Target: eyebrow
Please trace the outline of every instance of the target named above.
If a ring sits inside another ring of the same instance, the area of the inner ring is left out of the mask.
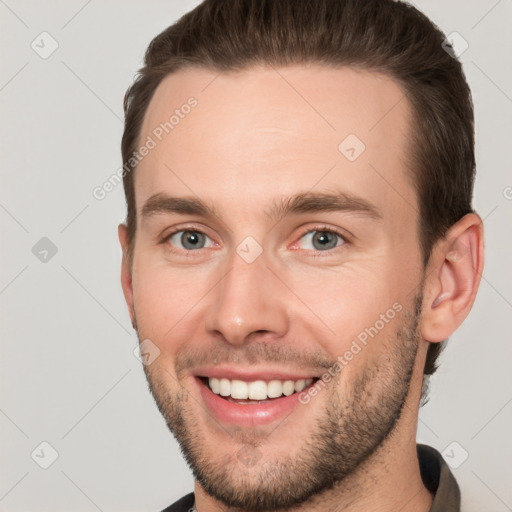
[[[204,202],[198,198],[190,197],[174,197],[161,193],[157,193],[150,197],[143,206],[141,214],[143,218],[152,216],[156,214],[171,214],[196,215],[206,217],[213,217],[218,215],[213,206],[209,206]]]
[[[344,193],[317,193],[307,192],[298,194],[288,198],[282,198],[275,200],[271,206],[264,211],[265,215],[273,221],[277,222],[289,215],[296,214],[330,212],[345,212],[361,214],[371,219],[377,220],[382,219],[382,215],[376,207],[362,198]],[[215,208],[196,197],[173,197],[161,192],[150,197],[143,206],[141,216],[145,218],[158,214],[168,214],[195,215],[205,217],[220,217]]]
[[[298,194],[289,198],[277,200],[269,209],[265,210],[265,214],[273,221],[279,221],[288,215],[293,214],[311,213],[332,212],[348,212],[361,214],[375,220],[381,219],[382,215],[376,207],[362,198],[341,192],[331,193],[317,193],[307,192]]]

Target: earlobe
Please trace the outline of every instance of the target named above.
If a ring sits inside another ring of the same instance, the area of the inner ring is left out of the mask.
[[[123,253],[121,267],[121,283],[125,299],[128,309],[132,325],[135,329],[134,301],[133,300],[132,271],[127,255],[129,251],[129,244],[127,226],[124,224],[119,224],[118,229],[118,236],[121,247]]]
[[[483,226],[480,217],[475,214],[468,214],[451,227],[445,238],[438,242],[432,253],[431,264],[429,265],[427,282],[425,288],[424,307],[422,319],[422,337],[429,342],[440,342],[450,337],[467,316],[474,302],[483,270]]]

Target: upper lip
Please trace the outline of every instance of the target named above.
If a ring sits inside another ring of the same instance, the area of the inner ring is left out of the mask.
[[[318,377],[315,373],[300,371],[293,371],[273,370],[268,368],[259,370],[252,367],[248,369],[237,368],[218,365],[220,366],[211,366],[199,368],[194,370],[194,375],[198,377],[219,378],[226,378],[232,380],[239,380],[249,382],[260,380],[266,381],[277,380],[285,381],[290,380],[294,381],[311,378],[314,379]]]

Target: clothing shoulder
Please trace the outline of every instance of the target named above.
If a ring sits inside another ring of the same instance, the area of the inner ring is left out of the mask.
[[[161,511],[163,512],[189,512],[192,508],[194,504],[194,494],[190,493],[179,500],[173,504]]]
[[[442,456],[438,451],[431,447],[423,444],[417,444],[417,450],[421,475],[424,485],[434,496],[433,504],[429,512],[460,512],[460,500],[461,502],[460,489],[456,480]]]

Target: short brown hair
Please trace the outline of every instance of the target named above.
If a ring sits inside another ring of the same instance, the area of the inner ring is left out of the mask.
[[[397,0],[206,0],[152,40],[145,54],[144,64],[124,98],[125,126],[122,142],[122,154],[125,171],[123,177],[126,199],[130,265],[136,231],[136,210],[134,186],[134,166],[129,165],[131,157],[138,148],[142,122],[152,96],[164,77],[182,68],[197,67],[220,71],[237,71],[259,64],[281,66],[311,62],[333,66],[350,66],[383,73],[396,80],[403,89],[412,107],[415,130],[411,135],[410,166],[414,171],[413,181],[418,195],[419,210],[418,215],[420,239],[424,265],[428,263],[433,244],[445,235],[449,227],[472,210],[471,204],[475,171],[473,109],[471,94],[460,63],[448,50],[443,33],[425,16],[412,6]],[[432,343],[429,348],[423,374],[430,375],[437,369],[436,362],[444,344]]]

